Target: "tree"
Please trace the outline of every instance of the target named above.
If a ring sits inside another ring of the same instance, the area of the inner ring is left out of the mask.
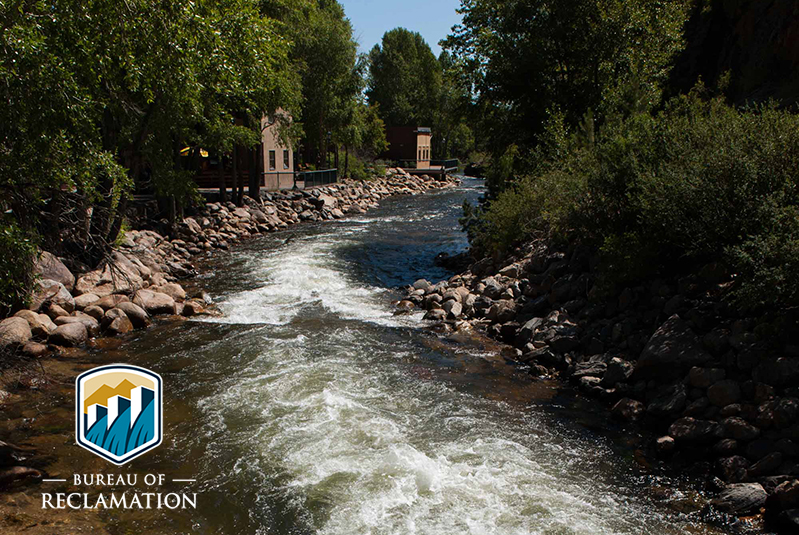
[[[370,104],[379,106],[381,117],[386,124],[393,126],[412,126],[433,125],[437,114],[442,82],[441,66],[420,34],[400,27],[384,33],[382,45],[375,45],[369,55],[370,61],[368,85],[366,93]]]
[[[94,266],[105,258],[122,225],[126,200],[132,189],[152,191],[163,200],[173,221],[181,205],[196,194],[191,169],[186,169],[180,155],[185,146],[226,151],[235,146],[252,146],[259,138],[260,116],[281,107],[292,111],[299,100],[299,87],[289,66],[289,44],[275,21],[261,16],[256,0],[236,0],[184,2],[148,0],[121,2],[113,0],[66,0],[55,2],[11,0],[0,5],[0,19],[4,28],[0,54],[0,116],[5,130],[0,142],[0,189],[8,193],[0,203],[8,215],[0,225],[7,238],[44,245],[48,249]]]
[[[657,105],[672,59],[682,45],[681,32],[688,0],[669,2],[654,0],[566,0],[555,2],[544,0],[463,0],[460,11],[463,15],[463,24],[455,27],[444,43],[461,72],[461,77],[475,96],[479,128],[490,151],[497,156],[513,143],[528,148],[536,145],[550,115],[561,109],[568,125],[577,126],[591,109],[594,121],[599,125]]]

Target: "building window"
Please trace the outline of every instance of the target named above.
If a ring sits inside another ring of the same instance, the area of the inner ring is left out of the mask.
[[[269,170],[273,172],[276,168],[276,151],[274,150],[269,150]]]
[[[289,169],[290,163],[290,154],[288,150],[284,148],[283,153],[283,169]]]

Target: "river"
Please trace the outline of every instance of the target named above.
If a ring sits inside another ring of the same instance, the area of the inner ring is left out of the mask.
[[[464,199],[477,200],[482,182],[467,179],[460,188],[422,196],[391,198],[367,214],[338,221],[306,225],[250,240],[205,264],[199,284],[212,294],[225,316],[198,321],[161,324],[114,351],[117,358],[154,369],[165,381],[165,438],[162,446],[116,471],[161,472],[175,478],[196,479],[181,489],[199,493],[196,512],[157,511],[116,513],[105,518],[119,533],[426,535],[478,534],[723,533],[726,528],[712,527],[676,512],[675,504],[692,504],[690,486],[649,471],[635,461],[635,434],[627,435],[606,417],[608,412],[555,383],[536,380],[501,357],[491,343],[471,335],[445,337],[425,329],[420,314],[394,316],[395,288],[423,277],[435,282],[451,275],[432,263],[436,253],[462,251],[467,243],[456,222]]]

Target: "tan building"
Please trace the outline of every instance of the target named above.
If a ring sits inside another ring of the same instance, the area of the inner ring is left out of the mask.
[[[290,188],[294,186],[294,156],[290,146],[283,143],[279,136],[278,125],[273,119],[264,117],[261,125],[262,133],[263,161],[263,180],[261,185],[267,189],[272,190]]]
[[[419,169],[424,169],[430,167],[432,131],[430,127],[389,127],[385,130],[389,147],[383,156],[387,159],[399,162],[401,167],[407,167]]]
[[[261,121],[262,144],[253,148],[236,147],[231,153],[225,154],[221,161],[218,154],[201,149],[185,148],[181,154],[189,160],[196,157],[198,170],[195,180],[200,189],[219,189],[223,175],[226,188],[231,191],[235,182],[233,174],[234,158],[239,184],[243,183],[246,189],[250,190],[251,178],[253,187],[271,190],[288,189],[294,187],[294,160],[291,146],[283,143],[279,135],[279,124],[272,118],[264,117]],[[195,166],[187,160],[186,166]]]

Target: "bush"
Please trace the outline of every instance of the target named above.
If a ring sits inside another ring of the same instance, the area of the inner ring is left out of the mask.
[[[34,281],[33,270],[37,252],[37,246],[32,236],[25,232],[13,221],[0,218],[0,250],[4,251],[0,256],[0,317],[4,317],[11,311],[26,304]]]
[[[704,100],[698,90],[691,95],[675,98],[658,115],[638,114],[600,133],[595,144],[587,144],[573,133],[554,158],[498,196],[481,216],[475,235],[476,246],[495,251],[506,251],[513,243],[540,235],[587,242],[602,250],[605,262],[620,280],[630,280],[661,271],[685,271],[702,262],[722,260],[737,275],[736,296],[747,305],[799,305],[799,290],[794,283],[799,270],[799,117],[769,105],[747,110],[733,109],[717,99]]]

